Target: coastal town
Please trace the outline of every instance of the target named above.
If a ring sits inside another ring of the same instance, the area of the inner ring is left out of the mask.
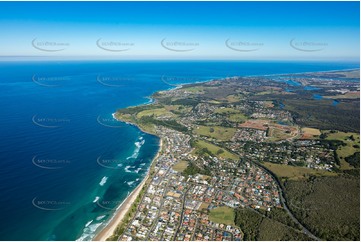
[[[0,210],[0,241],[97,241],[102,242],[145,241],[361,241],[360,91],[361,82],[360,61],[360,14],[361,0],[139,0],[25,0],[0,0],[0,27],[2,34],[0,41],[0,104],[2,115],[0,122]]]
[[[191,154],[190,137],[179,132],[160,127],[157,131],[163,138],[163,152],[155,162],[155,174],[141,201],[136,214],[122,236],[120,240],[176,240],[180,241],[201,240],[242,240],[242,229],[236,226],[211,221],[207,211],[219,207],[227,206],[233,208],[240,206],[249,206],[253,208],[269,210],[273,207],[281,207],[277,186],[270,175],[259,168],[247,162],[243,163],[232,163],[225,160],[219,160],[215,157],[211,160],[202,160],[202,162],[214,162],[220,171],[212,177],[204,175],[184,176],[172,168],[180,160],[196,161],[198,157]],[[229,172],[230,168],[234,172]]]
[[[318,177],[334,177],[344,169],[352,169],[352,159],[359,150],[359,134],[345,131],[339,128],[346,124],[344,120],[336,120],[326,123],[317,123],[293,112],[295,108],[301,109],[292,101],[300,95],[308,104],[307,108],[311,110],[310,105],[324,105],[325,109],[334,110],[336,98],[352,104],[354,93],[359,92],[359,86],[353,82],[344,84],[336,81],[332,87],[328,79],[306,78],[302,77],[289,81],[274,81],[255,77],[253,78],[228,78],[221,81],[216,80],[202,84],[193,84],[155,93],[152,97],[155,101],[150,104],[120,110],[114,115],[118,120],[137,125],[141,130],[158,136],[161,140],[161,149],[150,167],[149,176],[130,211],[112,239],[126,241],[134,240],[169,241],[196,241],[246,240],[250,238],[250,228],[238,223],[237,211],[253,211],[260,216],[291,230],[295,237],[301,239],[320,239],[308,230],[293,213],[300,207],[286,200],[284,187],[288,180],[301,181]],[[335,97],[321,100],[308,93],[322,88],[323,96]],[[339,106],[344,108],[345,118],[351,120],[347,129],[352,129],[353,121],[347,106]],[[284,219],[277,221],[277,215],[271,214],[283,214]],[[325,119],[329,118],[330,112],[321,113]],[[339,93],[341,86],[345,92]]]

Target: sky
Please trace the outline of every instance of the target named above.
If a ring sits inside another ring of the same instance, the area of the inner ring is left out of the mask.
[[[354,2],[0,2],[0,57],[38,57],[113,59],[204,59],[237,60],[359,60],[360,44],[360,2]]]

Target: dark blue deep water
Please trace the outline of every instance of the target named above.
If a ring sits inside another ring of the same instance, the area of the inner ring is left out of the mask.
[[[141,132],[136,127],[117,122],[111,116],[117,109],[149,102],[148,96],[156,91],[172,88],[169,84],[194,82],[230,76],[261,75],[359,68],[359,64],[345,63],[267,62],[168,62],[164,61],[144,62],[137,61],[129,62],[101,61],[74,62],[45,62],[35,61],[33,62],[0,62],[0,108],[1,112],[0,127],[0,206],[1,210],[0,223],[0,240],[73,240],[78,239],[89,240],[113,214],[114,210],[141,181],[158,149],[158,138]]]

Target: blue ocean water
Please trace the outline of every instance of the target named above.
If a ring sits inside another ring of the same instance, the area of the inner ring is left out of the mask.
[[[305,62],[284,62],[232,61],[228,62],[206,61],[137,61],[126,62],[106,61],[59,61],[47,62],[36,61],[32,62],[0,62],[0,107],[2,114],[0,121],[0,206],[1,210],[0,225],[0,240],[89,240],[113,216],[114,210],[141,181],[146,174],[149,165],[158,150],[158,138],[140,131],[136,127],[115,121],[111,116],[117,109],[149,102],[148,96],[156,91],[173,88],[172,84],[196,82],[231,76],[279,74],[359,68],[359,63]]]

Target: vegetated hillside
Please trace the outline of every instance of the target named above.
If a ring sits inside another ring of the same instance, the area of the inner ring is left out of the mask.
[[[302,241],[312,240],[311,238],[299,231],[296,228],[288,226],[294,223],[284,216],[279,216],[284,212],[275,210],[277,215],[264,215],[248,208],[237,208],[235,215],[235,224],[241,228],[244,234],[244,240],[248,241],[263,240],[275,241],[284,240],[284,241],[289,240],[293,241],[298,240],[304,240]],[[268,218],[271,217],[272,219]]]
[[[323,130],[330,129],[338,130],[348,132],[359,132],[360,128],[360,119],[359,110],[360,100],[354,100],[341,103],[336,106],[331,105],[332,100],[318,100],[296,99],[289,99],[284,101],[285,109],[293,112],[295,119],[296,123],[308,127],[318,128]]]
[[[285,182],[285,192],[289,207],[298,220],[319,238],[326,240],[360,240],[360,195],[359,176],[340,175],[336,177],[312,177],[307,180],[291,181]]]

